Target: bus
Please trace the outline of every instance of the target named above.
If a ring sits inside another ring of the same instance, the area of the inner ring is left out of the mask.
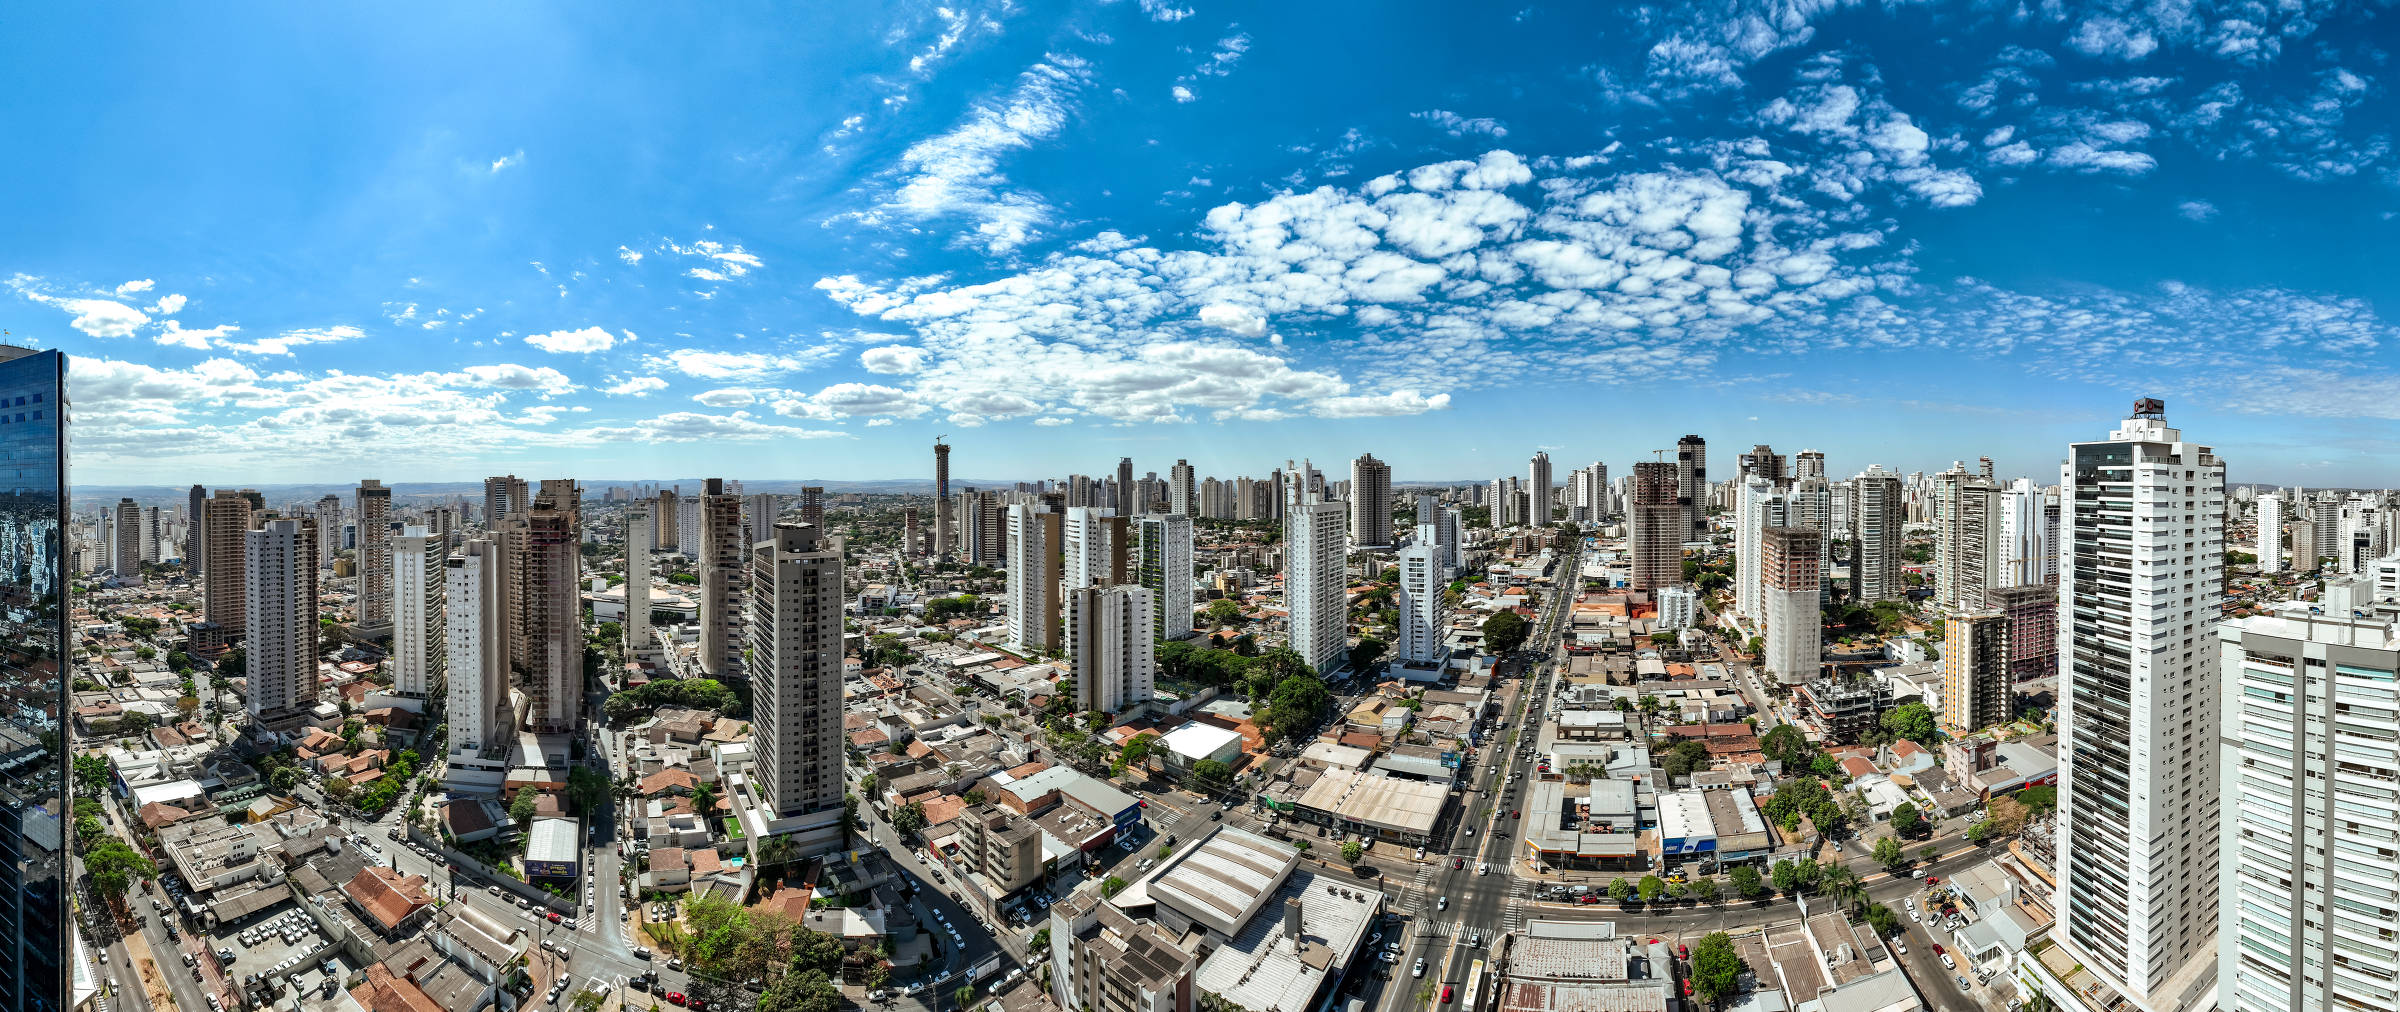
[[[1477,959],[1471,963],[1469,972],[1464,982],[1460,1001],[1454,1012],[1479,1012],[1480,985],[1484,975],[1485,965],[1483,960]]]

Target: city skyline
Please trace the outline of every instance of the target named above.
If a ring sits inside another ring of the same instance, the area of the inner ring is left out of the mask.
[[[1181,457],[1222,474],[1226,458],[1379,454],[1402,480],[1514,473],[1528,449],[1491,440],[1526,423],[1590,435],[1531,441],[1565,461],[1637,462],[1684,430],[1731,449],[1762,440],[1823,448],[1835,474],[1877,463],[1906,473],[1989,452],[2007,474],[2042,474],[2085,419],[2158,395],[2261,483],[2365,487],[2397,463],[2392,281],[2395,158],[2373,14],[2335,10],[2176,18],[2064,6],[2021,17],[1835,6],[1777,13],[1462,11],[1355,26],[1304,10],[1222,13],[1147,2],[1042,10],[962,6],[826,25],[760,25],[738,15],[572,19],[539,7],[465,25],[438,12],[322,11],[294,25],[178,12],[102,29],[88,10],[41,11],[9,52],[28,100],[10,125],[31,158],[0,169],[20,225],[0,254],[10,340],[66,351],[77,363],[79,481],[136,481],[169,452],[212,484],[343,474],[587,473],[606,463],[730,473],[783,441],[799,471],[830,478],[894,478],[884,460],[951,433],[963,473],[1034,474],[1066,458]],[[169,44],[224,51],[244,73],[198,78],[126,55]],[[2101,358],[2141,362],[2140,382],[2092,367]],[[158,172],[159,149],[206,171]]]

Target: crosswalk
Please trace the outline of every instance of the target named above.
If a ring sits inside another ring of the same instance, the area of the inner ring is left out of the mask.
[[[1522,880],[1513,880],[1510,887],[1508,897],[1503,909],[1502,933],[1512,933],[1521,929],[1525,921],[1525,908],[1529,898],[1531,886]]]

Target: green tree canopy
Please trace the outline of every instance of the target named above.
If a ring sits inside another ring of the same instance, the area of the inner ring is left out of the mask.
[[[1735,894],[1746,900],[1755,900],[1767,893],[1767,887],[1756,868],[1744,863],[1733,868],[1729,876]]]
[[[1737,995],[1741,975],[1749,969],[1726,932],[1718,931],[1704,936],[1692,949],[1690,963],[1692,984],[1695,996],[1713,1006]]]
[[[1921,702],[1910,702],[1894,707],[1884,713],[1880,722],[1883,729],[1894,739],[1906,739],[1928,747],[1937,742],[1939,736],[1931,709]]]
[[[1634,885],[1623,877],[1616,877],[1611,880],[1607,887],[1607,892],[1611,899],[1621,904],[1628,902],[1636,895],[1636,889]]]
[[[1706,746],[1696,741],[1679,741],[1667,751],[1662,766],[1670,779],[1680,779],[1688,776],[1696,770],[1705,768],[1710,763],[1710,756]]]
[[[519,824],[528,824],[533,817],[538,807],[538,792],[531,786],[521,787],[515,796],[509,809],[512,821]]]
[[[1486,648],[1492,653],[1507,653],[1518,649],[1523,645],[1530,632],[1530,625],[1524,617],[1513,612],[1504,610],[1494,614],[1481,625]]]
[[[1903,803],[1895,808],[1891,816],[1891,822],[1894,832],[1904,836],[1913,836],[1926,829],[1926,823],[1913,803]]]
[[[1650,903],[1656,901],[1665,891],[1665,882],[1656,875],[1645,875],[1638,884],[1637,889],[1640,897],[1644,903]]]
[[[1873,858],[1888,869],[1896,870],[1906,862],[1904,849],[1896,838],[1887,836],[1877,839],[1872,851]]]
[[[104,895],[114,898],[122,898],[135,880],[147,880],[157,877],[156,864],[135,850],[128,842],[115,837],[105,837],[89,847],[83,856],[87,877]]]

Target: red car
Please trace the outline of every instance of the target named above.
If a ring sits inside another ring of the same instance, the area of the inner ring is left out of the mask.
[[[1454,869],[1463,869],[1463,858],[1454,858]]]
[[[1929,886],[1938,884],[1940,881],[1939,876],[1927,875],[1924,879],[1925,884]]]
[[[1942,945],[1935,943],[1932,948],[1936,955],[1942,955],[1945,951]]]
[[[667,996],[667,1001],[671,1004],[677,1006],[685,1006],[687,1002],[686,996],[680,992],[670,992]]]
[[[546,914],[548,920],[553,923],[558,923],[561,919],[561,915],[555,911],[551,911]]]
[[[1511,815],[1512,819],[1521,819],[1521,810],[1512,810]]]
[[[1579,897],[1579,902],[1585,904],[1598,904],[1600,897],[1596,894],[1584,894]]]
[[[693,997],[688,1000],[688,1008],[693,1012],[705,1012],[709,1008],[708,1004],[702,999],[697,997]]]
[[[1445,983],[1440,998],[1440,1002],[1445,1005],[1450,1003],[1453,999],[1453,987]]]
[[[1146,800],[1137,800],[1137,806],[1143,809],[1147,809],[1149,806]]]
[[[1681,944],[1677,945],[1677,959],[1689,960],[1689,953],[1688,946]]]

